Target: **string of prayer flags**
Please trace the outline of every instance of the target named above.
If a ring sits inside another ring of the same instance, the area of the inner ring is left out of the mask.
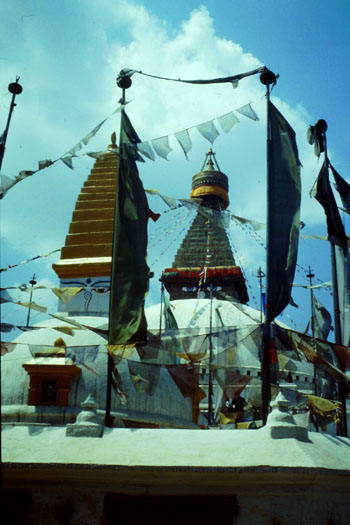
[[[29,259],[22,261],[16,264],[7,266],[8,267],[0,268],[0,272],[8,270],[23,264],[26,264],[40,258],[47,257],[51,255],[60,251],[62,251],[60,249],[56,249],[46,254],[40,255],[38,255]]]
[[[229,76],[210,79],[206,79],[186,80],[178,78],[169,78],[151,74],[146,73],[142,71],[125,68],[121,70],[117,78],[117,82],[121,80],[124,76],[131,77],[135,73],[137,73],[149,77],[168,81],[186,83],[198,85],[203,85],[221,83],[231,83],[235,89],[238,85],[239,80],[256,74],[270,71],[265,67],[267,66],[263,66],[245,73],[238,74]]]
[[[327,241],[329,239],[326,236],[312,235],[299,234],[302,239],[314,239]]]
[[[65,348],[64,346],[56,346],[40,345],[28,344],[28,347],[31,354],[34,358],[41,357],[66,357]]]
[[[85,147],[93,136],[95,136],[105,122],[113,115],[120,111],[122,106],[120,104],[112,113],[96,126],[83,138],[64,154],[58,158],[52,161],[47,159],[38,161],[38,169],[33,171],[25,170],[20,171],[16,177],[12,178],[1,175],[0,194],[0,199],[4,196],[9,189],[23,179],[51,166],[60,160],[70,169],[74,169],[72,158],[77,156],[77,152],[82,149],[84,143]],[[94,156],[93,152],[89,153],[85,155]]]
[[[219,123],[224,133],[228,133],[234,125],[239,123],[240,121],[235,114],[235,111],[254,121],[260,120],[258,116],[251,106],[251,104],[247,104],[230,112],[199,124],[174,133],[137,144],[138,151],[154,161],[154,154],[149,143],[151,143],[155,152],[161,157],[168,161],[168,156],[172,149],[169,143],[169,137],[173,134],[185,155],[188,160],[188,154],[192,147],[192,142],[190,136],[189,131],[196,128],[202,136],[212,144],[220,134],[214,123],[215,119]]]
[[[87,145],[91,138],[96,135],[99,130],[109,117],[107,117],[101,122],[80,141],[85,145]],[[112,114],[112,115],[116,113],[118,111],[120,111],[121,106],[119,106]]]
[[[43,306],[39,305],[32,301],[33,302],[26,302],[16,301],[15,304],[21,305],[21,306],[33,309],[34,310],[44,313],[48,312],[47,311],[47,308]]]
[[[44,160],[38,161],[38,171],[39,171],[48,167],[52,165],[53,163],[53,161],[46,159],[48,160]]]
[[[266,229],[266,224],[253,220],[245,218],[232,214],[231,217],[238,222],[245,225],[245,224],[249,224],[255,231],[261,231]]]
[[[66,346],[66,357],[69,357],[73,362],[83,364],[87,362],[94,362],[96,359],[98,353],[99,347],[98,345],[90,345],[86,346]]]

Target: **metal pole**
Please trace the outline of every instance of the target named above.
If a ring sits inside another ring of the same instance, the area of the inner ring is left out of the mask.
[[[262,293],[262,287],[263,289],[262,280],[264,276],[265,278],[265,274],[262,272],[261,267],[259,267],[257,275],[259,281],[260,297],[260,322],[262,322],[263,314],[263,310]]]
[[[210,287],[210,318],[209,349],[209,373],[208,396],[208,421],[209,425],[213,424],[213,389],[212,366],[213,357],[212,334],[212,314],[213,292],[213,286],[211,282]]]
[[[338,280],[336,266],[335,245],[331,241],[331,251],[332,271],[333,293],[334,322],[335,343],[341,345],[342,341],[340,321],[340,310],[339,305],[338,284]],[[343,415],[338,432],[338,434],[348,437],[347,421],[346,406],[346,389],[344,383],[339,383],[339,399],[342,405],[342,415]]]
[[[267,117],[267,146],[266,150],[267,168],[267,222],[266,244],[267,248],[266,271],[266,292],[265,319],[263,331],[262,346],[261,374],[262,380],[262,415],[263,425],[266,424],[269,409],[271,394],[270,365],[270,348],[271,320],[269,310],[269,284],[271,280],[269,260],[270,255],[269,250],[270,220],[271,220],[269,211],[270,207],[271,168],[271,136],[270,113],[270,86],[276,84],[277,76],[272,72],[266,69],[260,74],[260,80],[266,87]]]
[[[111,399],[112,377],[114,363],[113,358],[108,352],[107,371],[106,401],[105,425],[111,427],[113,426],[113,419],[111,416]],[[120,131],[119,141],[119,159],[118,168],[116,176],[116,190],[115,203],[114,224],[114,233],[118,227],[120,227],[118,220],[117,213],[119,206],[119,178],[120,160],[122,156],[122,147],[121,132]],[[130,76],[124,75],[126,76],[119,76],[116,81],[118,86],[122,89],[122,97],[119,102],[124,106],[125,104],[125,90],[131,86],[132,82]],[[109,310],[111,313],[112,295],[117,284],[115,281],[113,268],[115,248],[113,240],[112,255],[112,268],[111,277]],[[121,115],[121,119],[120,130],[121,130],[124,108],[122,106]],[[109,328],[113,320],[109,316]],[[108,343],[111,344],[110,336],[109,334]],[[112,239],[116,238],[115,232]]]
[[[162,317],[163,311],[164,293],[164,283],[162,280],[161,285],[161,294],[160,311],[159,329],[159,336],[161,336],[162,328]]]
[[[313,296],[312,283],[312,279],[315,275],[311,272],[311,268],[309,265],[309,272],[307,276],[308,280],[309,278],[310,294],[311,318],[311,329],[313,341],[313,345],[314,349],[316,349],[315,340],[315,335],[314,312],[314,305]],[[317,382],[318,378],[317,369],[316,365],[314,363],[314,378],[313,376],[314,384],[314,393],[317,397],[318,393],[318,387]],[[316,413],[315,418],[315,427],[317,433],[319,430],[318,420],[318,416]]]
[[[34,285],[38,282],[36,281],[35,280],[35,273],[34,273],[31,281],[28,282],[32,285],[31,286],[30,297],[26,323],[26,327],[29,327],[31,308],[31,307],[33,292]]]
[[[332,272],[333,294],[334,322],[335,343],[342,345],[342,340],[340,318],[339,295],[338,279],[336,265],[335,245],[331,240],[331,256]],[[342,407],[342,419],[337,433],[346,437],[348,436],[346,406],[346,389],[344,383],[339,383],[339,396]],[[320,122],[324,122],[321,132],[324,140],[324,153],[326,165],[328,170],[329,163],[327,147],[327,141],[326,136],[327,124],[324,120]]]
[[[10,83],[8,87],[9,92],[12,93],[12,97],[9,112],[5,130],[1,138],[0,143],[0,170],[1,170],[5,149],[8,132],[11,119],[14,108],[16,106],[15,101],[15,97],[22,92],[22,86],[18,82],[20,77],[16,77],[16,81],[14,83]]]

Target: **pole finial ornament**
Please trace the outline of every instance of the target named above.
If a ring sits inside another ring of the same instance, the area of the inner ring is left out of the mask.
[[[261,83],[268,86],[269,85],[275,85],[279,76],[278,74],[276,75],[271,71],[267,68],[265,67],[260,74],[260,79]]]

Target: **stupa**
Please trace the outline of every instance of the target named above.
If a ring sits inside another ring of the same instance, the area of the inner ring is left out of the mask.
[[[148,356],[148,376],[139,367],[140,357],[135,350],[117,364],[121,381],[117,384],[111,407],[112,427],[104,427],[107,380],[106,332],[108,317],[115,178],[118,162],[118,153],[114,137],[108,149],[96,162],[79,196],[60,259],[54,266],[62,288],[81,288],[69,303],[60,303],[58,315],[37,325],[16,339],[16,350],[2,357],[2,479],[4,494],[3,523],[111,524],[126,515],[133,524],[141,520],[154,523],[234,523],[238,525],[280,523],[348,523],[350,480],[349,438],[332,437],[308,431],[307,424],[291,414],[288,408],[295,407],[292,384],[276,398],[267,426],[260,429],[224,430],[219,426],[208,428],[207,422],[198,411],[198,389],[192,389],[189,396],[183,394],[183,383],[175,381],[169,370],[179,362],[175,351],[167,355],[167,366]],[[209,326],[214,333],[222,333],[225,327],[241,328],[260,321],[260,312],[246,305],[248,297],[243,275],[235,260],[219,216],[228,204],[228,181],[217,165],[211,150],[202,169],[193,179],[191,198],[199,204],[197,215],[175,257],[174,264],[163,272],[163,282],[170,294],[172,311],[178,327],[205,338]],[[259,377],[260,359],[245,342],[240,348],[238,375]],[[149,330],[159,329],[160,304],[146,309]],[[305,384],[312,371],[302,364],[292,380]],[[84,359],[89,352],[96,352],[93,360]]]

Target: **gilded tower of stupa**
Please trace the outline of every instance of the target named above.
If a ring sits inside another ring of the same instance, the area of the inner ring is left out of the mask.
[[[193,176],[192,183],[191,199],[198,203],[198,212],[181,245],[176,254],[172,267],[164,270],[163,275],[164,284],[170,295],[170,299],[180,299],[193,298],[200,287],[201,296],[208,297],[212,294],[219,298],[227,297],[244,304],[249,300],[243,275],[239,266],[236,265],[227,234],[223,224],[223,218],[221,212],[226,209],[229,203],[228,192],[228,177],[220,171],[214,154],[210,148],[206,156],[201,171]]]

